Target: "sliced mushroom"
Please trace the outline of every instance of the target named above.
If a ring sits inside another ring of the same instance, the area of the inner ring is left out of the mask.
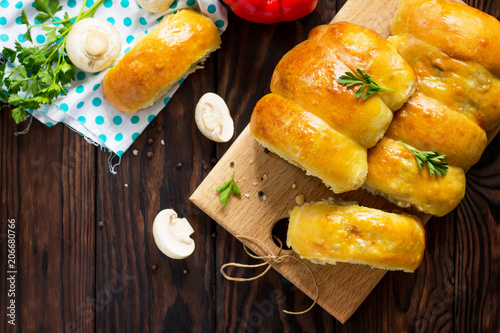
[[[138,5],[143,9],[149,12],[155,13],[162,12],[168,9],[173,2],[175,0],[137,0]]]
[[[207,93],[202,96],[197,104],[195,112],[195,120],[198,127],[203,135],[212,140],[218,142],[226,142],[230,140],[234,133],[234,124],[227,106],[224,100],[219,95],[212,93]]]
[[[184,218],[179,218],[176,212],[171,209],[164,209],[156,217],[153,224],[153,234],[156,245],[165,255],[173,259],[183,259],[192,254],[195,248],[194,240],[189,237],[194,231],[188,221]]]
[[[107,21],[99,18],[86,18],[76,23],[69,32],[66,42],[66,52],[74,65],[85,72],[94,73],[105,69],[111,66],[120,53],[121,47],[121,39],[119,34],[115,27]]]

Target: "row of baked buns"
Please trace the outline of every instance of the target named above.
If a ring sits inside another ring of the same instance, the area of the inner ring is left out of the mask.
[[[276,67],[271,84],[271,93],[260,100],[255,107],[250,124],[252,134],[262,145],[319,178],[337,194],[363,187],[375,194],[379,194],[402,207],[412,206],[424,212],[440,216],[445,215],[456,207],[465,194],[465,171],[478,161],[486,146],[488,136],[500,123],[500,81],[494,74],[500,72],[500,62],[493,55],[495,50],[500,50],[500,22],[487,14],[461,3],[448,0],[402,0],[391,25],[393,36],[386,40],[373,31],[356,25],[344,22],[316,27],[310,32],[308,39],[295,47],[284,56]],[[339,78],[348,73],[368,73],[377,84],[387,89],[368,98],[360,98],[357,88],[339,83]],[[444,158],[443,172],[428,172],[425,162],[419,165],[414,152],[433,152]]]
[[[375,194],[379,194],[402,207],[414,207],[426,213],[441,216],[453,210],[464,197],[466,183],[465,172],[480,159],[488,141],[500,124],[500,80],[496,77],[500,72],[500,62],[496,54],[500,51],[500,21],[465,4],[447,0],[401,0],[391,26],[393,36],[386,40],[370,30],[345,22],[314,28],[306,40],[287,53],[276,67],[271,84],[271,93],[257,103],[251,118],[251,133],[262,145],[321,179],[337,194],[362,187]],[[316,263],[352,262],[368,264],[379,268],[412,271],[420,264],[425,246],[424,230],[419,218],[410,215],[385,213],[375,209],[324,201],[295,207],[291,214],[287,242],[300,256]]]
[[[372,30],[345,22],[317,27],[310,32],[307,40],[296,46],[283,57],[274,71],[271,83],[271,94],[264,97],[257,103],[251,118],[250,127],[252,134],[261,144],[290,162],[304,169],[308,174],[320,177],[336,194],[360,188],[365,181],[368,172],[367,149],[373,147],[383,136],[393,118],[393,112],[401,107],[415,90],[416,82],[415,72],[396,50],[395,46]],[[393,91],[380,93],[365,99],[356,97],[356,90],[338,82],[339,77],[349,72],[355,72],[359,69],[369,73],[373,79],[384,87]]]
[[[465,194],[465,171],[479,160],[487,144],[487,137],[500,125],[500,80],[492,73],[500,73],[500,62],[495,55],[500,49],[500,21],[476,9],[463,4],[447,0],[402,0],[391,25],[392,37],[388,38],[415,70],[418,78],[417,91],[403,108],[397,112],[385,136],[368,155],[368,176],[364,187],[373,193],[380,194],[401,206],[413,206],[424,212],[440,216],[447,214],[457,206]],[[438,176],[419,170],[414,156],[398,142],[400,140],[417,151],[435,151],[446,156],[445,160],[449,165],[446,175]]]

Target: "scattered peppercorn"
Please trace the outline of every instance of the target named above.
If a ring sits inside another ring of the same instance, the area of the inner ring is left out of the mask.
[[[148,140],[148,144],[153,144],[154,142],[155,141],[151,138],[149,139]]]
[[[234,166],[234,162],[230,162],[230,166],[233,167]]]
[[[104,225],[103,221],[100,221],[98,224],[99,228],[103,228]]]
[[[158,266],[159,265],[153,264],[151,267],[152,270],[155,271],[157,270]]]
[[[155,154],[151,151],[147,153],[147,157],[150,158],[152,158],[154,155]]]
[[[176,166],[178,167],[176,168],[180,168],[184,165],[180,162],[179,163],[178,162]]]
[[[258,191],[258,196],[261,197],[264,195],[263,191]]]
[[[264,152],[265,154],[269,154],[269,152],[270,152],[268,148],[264,148]]]
[[[212,164],[216,164],[218,160],[216,159],[218,158],[212,158],[211,161]]]

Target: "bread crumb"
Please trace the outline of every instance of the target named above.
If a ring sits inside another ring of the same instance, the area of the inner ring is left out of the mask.
[[[257,186],[257,181],[254,181],[253,184],[253,186]]]
[[[161,145],[165,145],[165,141],[163,140],[161,140]]]
[[[295,199],[297,204],[300,205],[302,205],[305,201],[304,195],[297,195]]]
[[[296,183],[292,184],[292,189],[295,189],[296,188],[296,184],[294,184]]]
[[[246,193],[244,196],[247,198],[249,198],[250,194],[249,196],[249,193]]]
[[[262,198],[263,201],[267,200],[267,196],[265,195],[263,195]]]
[[[252,164],[253,162],[253,160],[251,160],[250,159],[249,164]]]
[[[128,184],[124,184],[125,187],[128,187]]]
[[[246,179],[245,175],[244,177],[243,175],[242,180],[245,181]]]
[[[264,174],[262,178],[263,180],[267,180],[268,177],[267,174]]]
[[[138,154],[138,150],[133,150],[133,155],[137,156]]]

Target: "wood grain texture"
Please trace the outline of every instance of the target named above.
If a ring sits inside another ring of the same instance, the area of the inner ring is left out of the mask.
[[[0,233],[5,234],[7,218],[16,218],[19,262],[17,310],[18,326],[12,327],[5,322],[6,283],[4,279],[6,252],[4,238],[0,238],[0,298],[1,332],[280,332],[498,332],[499,266],[500,176],[499,137],[491,143],[480,162],[468,172],[467,197],[456,210],[444,218],[431,220],[427,227],[427,252],[422,266],[413,274],[389,272],[347,322],[342,325],[318,305],[305,315],[291,316],[282,313],[283,309],[300,310],[309,306],[311,299],[272,269],[265,277],[250,283],[235,283],[222,278],[219,272],[221,264],[231,261],[254,263],[244,252],[239,241],[190,203],[187,199],[212,167],[211,158],[220,158],[232,143],[213,144],[200,135],[194,124],[191,112],[199,97],[211,89],[226,98],[236,123],[236,135],[240,134],[248,123],[253,106],[268,90],[273,69],[281,57],[293,46],[306,38],[308,32],[316,25],[329,22],[346,1],[342,0],[320,0],[316,11],[301,20],[273,25],[252,24],[230,14],[230,26],[223,36],[222,48],[210,58],[205,69],[189,77],[155,122],[156,127],[150,126],[124,156],[117,175],[109,174],[107,162],[108,154],[88,145],[84,139],[62,126],[48,128],[35,121],[27,135],[16,138],[12,134],[18,130],[6,111],[0,115]],[[197,248],[194,255],[183,261],[168,260],[156,249],[151,233],[151,224],[157,212],[166,207],[174,207],[194,225]],[[493,0],[468,0],[470,4],[500,19],[500,2]],[[235,273],[248,276],[256,272],[246,270]],[[52,207],[45,206],[47,196],[52,199]],[[154,159],[148,159],[147,151],[154,151]],[[136,157],[131,153],[134,148],[140,152]],[[184,164],[179,170],[175,165],[179,162]],[[149,138],[155,139],[152,145],[147,143]]]
[[[111,175],[107,169],[107,152],[98,152],[99,163],[97,209],[97,220],[103,222],[103,227],[97,231],[96,262],[98,274],[96,282],[97,300],[102,293],[102,307],[96,314],[97,332],[137,332],[146,331],[185,332],[194,327],[198,327],[200,331],[210,331],[214,326],[212,296],[213,278],[212,274],[213,258],[212,222],[188,201],[188,196],[208,172],[214,144],[200,134],[194,122],[194,108],[202,94],[214,88],[216,57],[211,57],[205,64],[205,69],[192,75],[184,82],[165,109],[143,133],[129,151],[138,150],[138,155],[129,154],[123,159],[117,175]],[[163,255],[157,248],[152,236],[152,225],[158,211],[169,208],[175,209],[181,218],[186,216],[196,231],[193,236],[196,246],[195,254],[184,260],[172,260]],[[151,151],[154,157],[147,157]]]
[[[87,299],[94,296],[95,263],[94,258],[94,203],[95,148],[89,145],[78,135],[62,125],[50,128],[34,121],[28,135],[14,136],[15,132],[26,126],[28,122],[17,128],[13,126],[8,112],[2,112],[1,118],[2,138],[1,168],[2,206],[1,212],[2,236],[6,231],[6,219],[16,219],[17,263],[16,288],[16,326],[7,325],[6,320],[1,322],[3,332],[21,331],[26,332],[41,331],[52,332],[71,331],[77,328],[84,331],[94,331],[94,322],[92,314],[86,316],[83,307]],[[2,314],[6,306],[7,288],[2,270]],[[2,238],[1,254],[3,271],[7,267],[4,261],[6,248]]]

